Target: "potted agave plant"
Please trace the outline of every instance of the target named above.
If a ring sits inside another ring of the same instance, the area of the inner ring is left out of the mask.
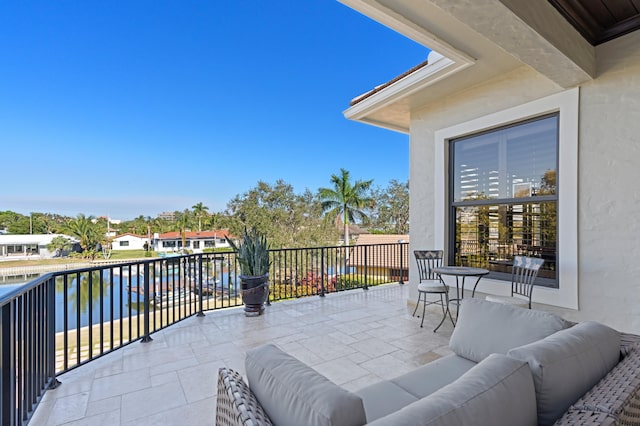
[[[266,236],[253,228],[245,231],[241,240],[237,245],[232,240],[228,239],[229,244],[236,253],[237,260],[240,265],[241,275],[240,274],[242,299],[245,306],[245,316],[258,316],[264,311],[264,303],[267,299],[268,295],[268,275],[270,264],[268,242]]]

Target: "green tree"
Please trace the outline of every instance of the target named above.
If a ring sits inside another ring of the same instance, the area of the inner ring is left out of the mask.
[[[11,226],[15,223],[25,217],[17,212],[15,212],[8,210],[6,211],[0,211],[0,229],[5,229],[13,233],[11,230]]]
[[[369,212],[370,226],[379,232],[401,234],[406,234],[409,230],[409,186],[408,182],[402,182],[395,180],[391,180],[386,188],[377,188],[372,191],[373,202]]]
[[[33,213],[32,216],[33,219],[34,233],[51,234],[57,233],[61,232],[65,222],[68,218],[56,214],[48,213]]]
[[[47,246],[47,250],[51,252],[55,252],[57,256],[61,256],[63,252],[72,250],[72,241],[64,236],[55,236]]]
[[[207,216],[208,216],[208,212],[209,208],[206,206],[204,206],[202,202],[200,202],[193,206],[192,207],[195,218],[198,220],[198,232],[202,231],[202,219]]]
[[[255,228],[261,233],[266,235],[273,247],[298,247],[323,245],[331,241],[335,241],[333,230],[321,221],[322,212],[319,200],[308,190],[301,194],[296,194],[292,186],[281,179],[273,185],[262,181],[258,182],[257,186],[242,194],[235,197],[228,203],[226,215],[217,215],[218,228],[228,228],[233,235],[241,235],[245,228]]]
[[[372,204],[372,199],[368,196],[368,192],[374,180],[363,181],[359,180],[351,184],[350,173],[346,170],[341,168],[339,176],[335,174],[331,176],[332,188],[319,188],[319,197],[321,201],[322,210],[327,218],[342,222],[344,226],[344,240],[346,245],[350,244],[349,233],[349,223],[368,218],[363,209]]]
[[[178,227],[178,231],[180,232],[182,241],[182,249],[185,250],[186,248],[186,232],[190,231],[192,220],[192,215],[190,209],[186,209],[182,212],[176,212],[176,220],[175,222]]]
[[[63,231],[77,238],[85,256],[94,258],[97,252],[98,245],[106,241],[106,220],[98,221],[92,216],[86,216],[83,214],[78,214],[75,218],[68,220]]]
[[[9,233],[14,234],[30,234],[31,225],[30,224],[30,217],[28,216],[20,215],[16,220],[10,223],[7,229]]]

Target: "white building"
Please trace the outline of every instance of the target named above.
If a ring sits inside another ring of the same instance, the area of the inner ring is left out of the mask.
[[[199,232],[193,231],[189,231],[185,232],[185,245],[183,248],[182,234],[177,231],[154,235],[153,249],[158,252],[177,252],[183,250],[189,250],[195,253],[202,253],[204,249],[223,248],[230,248],[227,238],[231,238],[228,230],[216,230],[214,231],[203,231]]]
[[[61,234],[0,234],[0,259],[6,260],[22,258],[31,258],[35,257],[44,258],[50,258],[55,256],[56,252],[50,252],[47,247],[55,237],[61,236],[75,242],[74,238]]]
[[[130,233],[125,233],[115,236],[111,241],[111,246],[112,250],[142,250],[145,248],[145,244],[148,244],[148,247],[151,248],[151,244],[149,236],[143,236]]]

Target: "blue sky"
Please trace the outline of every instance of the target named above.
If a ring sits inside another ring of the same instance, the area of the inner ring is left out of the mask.
[[[188,208],[201,201],[213,211],[222,211],[231,198],[252,188],[260,180],[272,183],[281,178],[294,186],[296,193],[329,185],[330,175],[346,167],[355,179],[374,179],[374,185],[384,186],[392,179],[408,179],[408,136],[346,120],[342,114],[350,99],[390,79],[427,58],[428,50],[333,0],[169,1],[148,0],[118,1],[54,1],[8,0],[0,2],[0,171],[0,210],[51,212],[73,216],[80,213],[124,219]]]

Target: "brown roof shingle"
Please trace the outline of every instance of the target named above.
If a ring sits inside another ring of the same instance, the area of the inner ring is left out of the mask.
[[[398,76],[387,82],[383,84],[376,87],[370,91],[363,94],[351,100],[350,105],[351,107],[362,101],[379,92],[411,74],[428,65],[428,60],[425,61],[417,65]]]

